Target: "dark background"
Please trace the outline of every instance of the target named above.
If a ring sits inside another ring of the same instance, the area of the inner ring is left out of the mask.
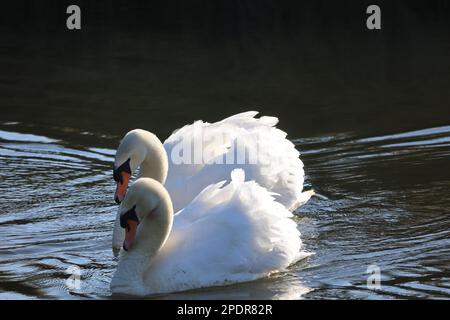
[[[353,131],[362,135],[418,129],[449,123],[450,89],[450,1],[291,1],[260,0],[126,1],[56,1],[20,1],[3,3],[0,15],[0,95],[1,121],[31,122],[45,127],[58,126],[121,135],[129,128],[142,127],[166,136],[178,126],[197,119],[213,121],[240,111],[254,109],[280,117],[281,127],[287,130],[292,138]],[[366,7],[371,4],[380,5],[382,12],[382,30],[371,31],[366,28]],[[74,3],[81,7],[82,31],[66,30],[66,7]]]

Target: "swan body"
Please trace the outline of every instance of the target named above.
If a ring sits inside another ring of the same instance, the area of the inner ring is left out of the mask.
[[[219,122],[209,123],[200,120],[176,130],[163,144],[154,134],[138,128],[127,133],[122,140],[116,153],[114,167],[117,168],[129,160],[131,174],[140,166],[139,177],[150,177],[164,184],[171,197],[175,212],[185,207],[207,186],[222,181],[229,181],[231,172],[237,168],[243,168],[247,180],[253,180],[269,191],[275,193],[275,198],[289,210],[294,211],[312,196],[312,190],[303,192],[304,173],[303,164],[293,143],[286,139],[286,133],[275,127],[278,122],[277,117],[266,117],[254,118],[259,112],[250,111],[234,115]],[[250,156],[239,159],[239,155],[256,155],[255,161],[251,161]],[[122,198],[126,190],[128,180],[122,190]]]
[[[131,186],[119,208],[119,218],[124,218],[131,208],[135,208],[139,223],[133,244],[128,251],[122,251],[117,268],[111,283],[112,293],[142,296],[181,291],[197,288],[249,281],[264,277],[274,272],[282,270],[307,254],[301,252],[301,238],[295,222],[291,219],[292,213],[283,205],[275,200],[275,195],[254,181],[245,181],[245,172],[241,168],[231,172],[231,183],[224,181],[209,185],[196,196],[185,208],[174,214],[170,195],[161,183],[151,178],[140,178]]]
[[[142,295],[165,293],[253,280],[284,269],[306,254],[301,252],[301,240],[291,213],[313,195],[313,190],[303,192],[304,173],[303,164],[295,147],[286,137],[286,133],[276,128],[278,119],[273,117],[254,118],[258,112],[244,112],[215,123],[197,121],[174,132],[163,144],[153,133],[140,129],[132,130],[124,136],[116,153],[114,165],[114,178],[117,183],[116,199],[122,202],[117,213],[113,236],[113,250],[115,254],[122,252],[116,272],[111,283],[111,290],[115,293]],[[139,172],[137,181],[127,190],[129,179],[139,167]],[[248,161],[247,155],[257,154],[257,161]],[[239,161],[239,153],[239,149],[245,157]],[[121,251],[122,244],[127,251]]]

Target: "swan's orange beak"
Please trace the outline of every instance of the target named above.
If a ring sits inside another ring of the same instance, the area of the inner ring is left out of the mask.
[[[135,237],[138,224],[138,222],[130,219],[130,220],[127,221],[127,224],[125,230],[126,230],[125,239],[123,245],[123,249],[126,251],[128,251],[131,247],[133,243]]]
[[[115,193],[115,200],[118,204],[122,202],[125,196],[130,178],[132,176],[127,172],[121,172],[122,178],[120,182],[117,182],[116,192]]]

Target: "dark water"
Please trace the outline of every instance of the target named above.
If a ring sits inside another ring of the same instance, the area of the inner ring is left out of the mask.
[[[277,19],[256,20],[241,18],[240,28],[221,27],[230,8],[208,9],[215,19],[196,21],[174,19],[181,24],[164,28],[143,28],[141,24],[132,22],[130,11],[124,10],[126,19],[118,19],[120,27],[112,28],[91,22],[92,14],[86,14],[86,29],[78,34],[58,30],[59,20],[50,16],[57,11],[41,8],[36,4],[14,13],[24,15],[19,19],[4,19],[0,25],[0,191],[0,298],[50,298],[69,299],[110,297],[109,285],[116,263],[111,251],[111,232],[117,208],[113,200],[112,159],[119,140],[129,129],[139,127],[151,130],[164,140],[174,129],[199,118],[211,122],[241,111],[254,109],[280,118],[280,125],[302,153],[307,176],[306,185],[316,190],[317,196],[301,209],[297,218],[305,249],[315,254],[279,275],[250,283],[169,295],[158,298],[226,298],[311,299],[450,298],[450,60],[449,27],[440,3],[436,10],[423,10],[412,5],[388,7],[384,32],[369,33],[357,22],[361,8],[348,5],[351,14],[340,19],[324,5],[310,6],[311,16],[300,10],[267,10],[276,13]],[[73,265],[81,267],[81,289],[68,290],[66,269]],[[381,273],[381,290],[370,290],[366,284],[369,265],[379,266]],[[48,16],[42,23],[35,11]],[[102,12],[99,8],[94,15],[101,21]],[[29,18],[34,22],[27,26],[20,23]],[[109,18],[117,16],[107,10]]]

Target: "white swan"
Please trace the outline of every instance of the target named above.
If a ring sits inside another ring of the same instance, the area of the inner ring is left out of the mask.
[[[251,111],[238,114],[215,123],[197,121],[176,131],[162,144],[155,135],[145,130],[137,129],[128,132],[121,141],[116,153],[114,165],[114,177],[117,183],[115,198],[118,203],[122,200],[126,192],[131,175],[140,167],[139,177],[150,177],[164,184],[170,195],[176,212],[184,207],[208,185],[229,179],[231,171],[236,168],[244,168],[247,180],[253,180],[268,190],[277,194],[276,199],[292,212],[308,200],[313,194],[312,190],[302,193],[304,178],[303,164],[295,147],[286,137],[286,133],[276,128],[278,119],[274,117],[255,118],[258,112]]]
[[[170,196],[164,187],[154,179],[140,178],[131,186],[120,206],[119,217],[126,232],[124,247],[129,249],[121,254],[117,269],[111,282],[112,293],[140,296],[181,291],[196,288],[229,284],[253,280],[284,269],[297,260],[307,255],[300,252],[301,246],[300,234],[289,210],[275,200],[271,193],[253,181],[244,181],[245,175],[244,170],[238,169],[232,172],[232,182],[226,185],[222,182],[208,186],[186,207],[174,215]]]

